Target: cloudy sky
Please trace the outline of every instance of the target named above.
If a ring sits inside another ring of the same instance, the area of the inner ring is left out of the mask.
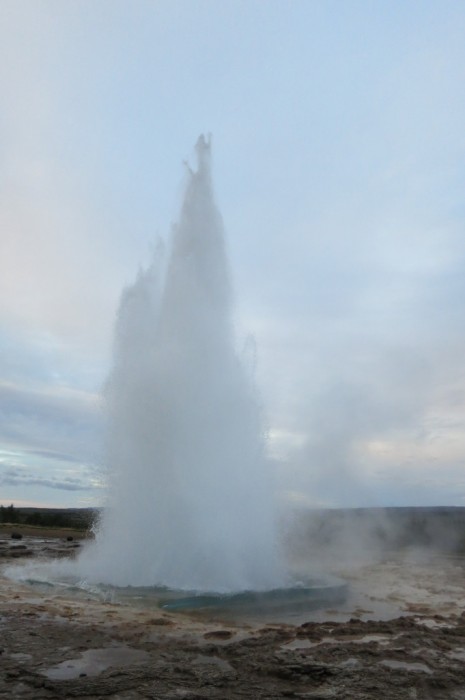
[[[139,265],[148,264],[157,236],[166,236],[177,216],[184,181],[183,160],[190,160],[199,132],[212,132],[215,188],[225,223],[235,287],[238,346],[251,332],[258,346],[257,381],[263,403],[278,492],[282,502],[328,506],[465,504],[465,5],[458,0],[345,0],[0,0],[0,8],[0,400],[0,502],[57,506],[101,504],[102,418],[100,391],[110,366],[112,325],[121,289],[133,280]]]

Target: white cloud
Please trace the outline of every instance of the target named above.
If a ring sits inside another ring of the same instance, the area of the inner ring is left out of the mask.
[[[67,491],[79,491],[93,489],[97,487],[97,482],[88,482],[71,476],[59,478],[47,478],[39,475],[35,475],[23,468],[13,467],[2,468],[2,473],[0,473],[0,485],[20,487],[29,486],[38,486]]]
[[[77,463],[92,465],[99,463],[101,455],[101,444],[102,421],[99,397],[85,392],[63,388],[54,388],[47,385],[31,389],[3,383],[0,386],[0,442],[6,448],[21,455],[23,460],[27,458],[32,461],[48,463],[52,460],[72,465],[77,470]]]

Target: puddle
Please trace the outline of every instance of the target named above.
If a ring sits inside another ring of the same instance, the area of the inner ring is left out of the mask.
[[[450,623],[449,621],[443,620],[437,620],[430,618],[418,618],[416,620],[417,624],[422,625],[430,629],[452,629],[455,625]]]
[[[357,639],[355,638],[347,640],[353,643],[368,644],[366,643],[376,642],[380,644],[387,644],[391,641],[397,638],[400,635],[391,636],[387,635],[375,634],[368,634],[364,636]]]
[[[234,670],[230,663],[218,657],[214,656],[203,655],[199,655],[193,659],[193,665],[201,665],[206,664],[213,665],[223,671],[233,672]]]
[[[459,661],[465,661],[465,648],[458,647],[451,651],[446,653],[446,656],[451,659]]]
[[[356,659],[356,658],[351,657],[337,665],[340,668],[357,668],[361,666],[362,665],[360,661],[361,660]]]
[[[371,642],[374,642],[385,645],[400,635],[392,636],[377,634],[368,634],[361,637],[350,636],[346,635],[342,638],[338,637],[324,637],[317,641],[311,641],[307,639],[296,639],[281,646],[281,651],[305,649],[313,648],[325,644],[342,644],[346,643],[359,644],[367,644]]]
[[[25,653],[13,653],[9,654],[9,659],[14,659],[18,661],[29,661],[33,658],[31,654]]]
[[[97,649],[91,649],[82,653],[80,658],[70,659],[62,662],[41,673],[51,680],[67,680],[74,679],[82,675],[95,676],[110,667],[114,666],[118,667],[127,666],[137,663],[142,663],[150,657],[146,651],[136,650],[126,646],[112,647]]]
[[[428,674],[432,674],[433,672],[426,664],[415,662],[403,662],[395,660],[386,659],[380,662],[382,665],[395,670],[399,669],[416,672],[423,672]]]
[[[281,646],[280,649],[283,651],[304,649],[308,649],[322,644],[329,638],[325,638],[317,642],[313,642],[307,639],[296,639]]]

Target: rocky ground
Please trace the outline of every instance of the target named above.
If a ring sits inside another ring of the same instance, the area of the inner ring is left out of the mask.
[[[351,597],[342,609],[314,611],[290,622],[251,619],[228,622],[109,603],[37,589],[4,576],[0,577],[0,698],[70,698],[136,700],[143,698],[163,699],[288,698],[367,700],[372,699],[465,700],[465,561],[452,557],[419,562],[399,556],[341,573],[350,582]],[[78,549],[76,541],[44,538],[13,540],[4,532],[0,537],[0,552],[3,574],[10,563],[54,555],[69,556]]]

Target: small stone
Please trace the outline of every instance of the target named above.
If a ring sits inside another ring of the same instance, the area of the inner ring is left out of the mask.
[[[208,632],[204,634],[204,638],[207,639],[218,639],[222,640],[229,639],[233,636],[233,632],[232,632],[228,630],[213,630],[215,631]]]
[[[20,674],[19,670],[15,669],[13,669],[6,672],[6,677],[9,678],[17,678]]]
[[[170,620],[166,618],[160,617],[158,618],[153,618],[148,621],[149,626],[150,625],[157,625],[162,626],[171,625],[173,624],[171,620]]]

